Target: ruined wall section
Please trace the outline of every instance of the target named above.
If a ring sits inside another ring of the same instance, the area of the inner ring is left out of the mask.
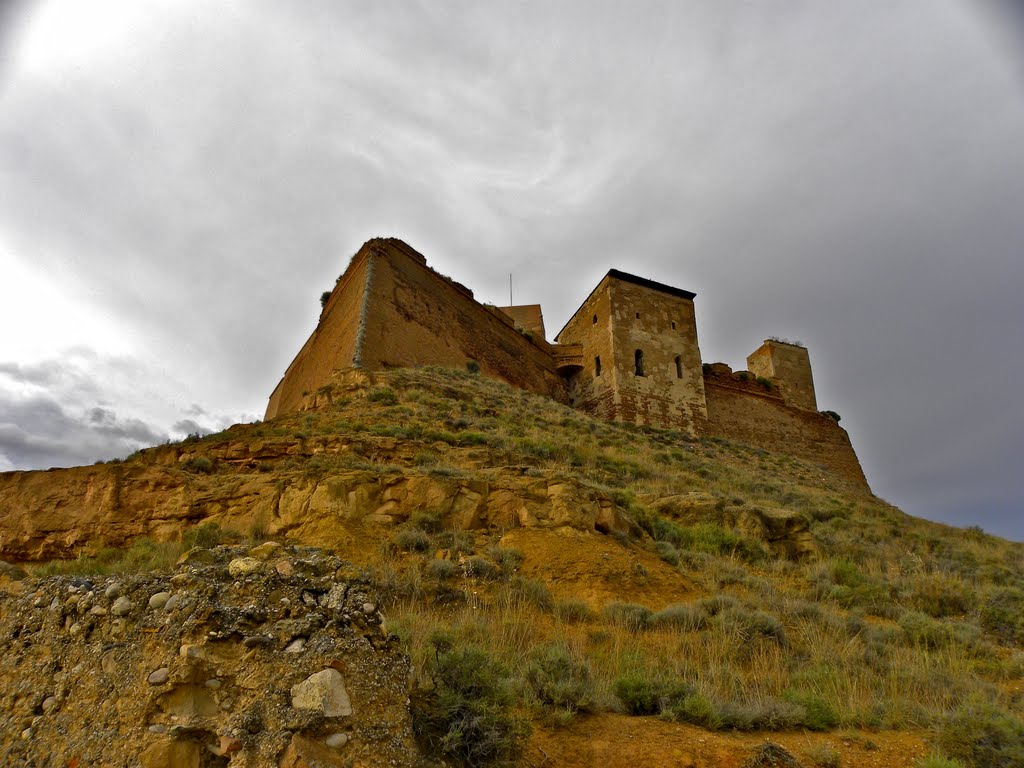
[[[708,418],[697,425],[701,435],[722,437],[778,454],[794,456],[823,466],[836,476],[847,482],[852,491],[870,494],[870,489],[846,431],[831,418],[814,411],[790,407],[776,390],[766,390],[754,381],[743,381],[739,374],[716,373],[709,368],[704,377]]]
[[[573,405],[596,417],[607,420],[614,420],[618,411],[618,369],[614,362],[611,301],[609,281],[605,278],[595,289],[559,333],[557,340],[564,345],[580,345],[582,352],[582,369],[570,378],[570,400]]]
[[[381,241],[367,298],[369,308],[359,356],[361,365],[370,370],[431,365],[462,369],[472,360],[479,365],[481,374],[523,389],[547,395],[561,402],[568,400],[565,385],[556,368],[549,346],[543,339],[529,337],[513,328],[512,320],[497,310],[491,310],[476,302],[468,289],[438,274],[393,241]]]
[[[757,376],[762,376],[769,379],[780,389],[787,404],[812,411],[817,411],[816,398],[808,350],[800,345],[770,339],[764,341],[761,347],[747,357],[747,365],[750,372]]]
[[[616,420],[692,431],[696,420],[706,417],[704,385],[692,300],[619,279],[609,278],[610,285],[614,363],[618,395]],[[643,376],[636,373],[636,350],[643,354]]]
[[[356,357],[357,341],[361,328],[360,318],[365,314],[364,302],[367,284],[372,277],[369,242],[354,256],[345,272],[340,278],[322,312],[316,328],[289,366],[270,398],[265,418],[270,419],[277,415],[298,410],[305,396],[324,385],[333,370],[352,366]]]

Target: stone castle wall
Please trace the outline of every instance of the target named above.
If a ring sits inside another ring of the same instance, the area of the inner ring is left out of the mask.
[[[777,454],[790,455],[820,464],[832,474],[846,481],[854,491],[870,492],[867,481],[846,431],[831,418],[820,413],[788,406],[777,389],[768,391],[752,380],[744,381],[736,374],[717,374],[709,370],[705,375],[705,391],[707,398],[707,420],[697,425],[701,435],[722,437]]]
[[[370,306],[358,361],[360,366],[371,370],[432,365],[463,369],[473,360],[479,366],[481,374],[523,389],[547,395],[564,402],[567,398],[563,382],[556,369],[549,345],[542,339],[521,333],[513,327],[513,320],[495,308],[487,308],[475,301],[470,291],[438,274],[419,259],[390,241],[375,256],[373,278],[369,283],[368,301]]]
[[[747,359],[752,371],[773,381],[771,390],[717,365],[703,371],[695,322],[693,294],[614,270],[610,271],[558,335],[559,345],[552,346],[536,334],[520,332],[505,311],[478,303],[469,289],[429,268],[423,256],[398,239],[378,239],[367,242],[353,258],[324,309],[318,327],[291,364],[270,399],[267,418],[301,409],[335,371],[354,368],[368,370],[435,365],[461,369],[475,363],[482,375],[571,404],[599,418],[675,429],[697,435],[717,436],[820,463],[863,490],[869,489],[846,432],[833,420],[817,413],[807,349],[770,340]],[[636,375],[635,351],[643,351],[643,375]]]
[[[305,396],[323,385],[335,369],[354,366],[359,331],[364,310],[366,284],[370,276],[367,256],[368,250],[365,245],[353,258],[348,268],[338,281],[329,300],[323,308],[318,325],[289,366],[270,398],[265,418],[297,410]]]

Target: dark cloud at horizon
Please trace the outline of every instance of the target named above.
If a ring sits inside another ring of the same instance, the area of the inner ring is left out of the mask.
[[[147,352],[147,364],[124,374],[111,369],[105,351],[78,379],[50,345],[14,358],[0,340],[0,376],[18,396],[46,393],[82,422],[68,437],[68,456],[85,455],[72,441],[98,432],[90,408],[121,414],[117,381],[153,382],[132,413],[160,434],[218,428],[230,413],[261,413],[267,396],[317,320],[318,300],[363,241],[376,235],[401,237],[487,302],[505,303],[512,271],[516,302],[543,304],[547,327],[555,331],[610,266],[696,291],[702,354],[737,366],[768,334],[800,338],[810,349],[821,407],[840,411],[876,492],[910,512],[1024,538],[1024,483],[1017,470],[1022,419],[1010,384],[1024,376],[1021,246],[1024,241],[1024,95],[1019,12],[997,0],[983,13],[962,0],[908,0],[893,4],[696,3],[432,5],[380,2],[368,7],[311,1],[299,12],[280,4],[157,3],[149,13],[110,0],[108,18],[61,39],[61,51],[39,47],[71,7],[54,0],[20,21],[0,95],[0,258],[44,276],[70,312],[85,312],[124,347]],[[189,384],[158,417],[143,414],[169,378]],[[25,319],[21,334],[46,325],[62,308],[51,303]],[[29,436],[42,411],[20,411],[8,427]]]

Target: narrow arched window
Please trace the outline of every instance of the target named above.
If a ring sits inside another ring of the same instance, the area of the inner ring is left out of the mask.
[[[671,326],[672,330],[676,330],[677,326],[675,321],[672,321]]]
[[[598,320],[598,315],[596,314],[594,314],[592,320],[592,324],[597,324]]]
[[[644,354],[642,350],[638,349],[635,352],[635,376],[645,376],[644,369]]]
[[[598,377],[601,375],[601,361],[599,356],[595,356],[595,376]]]
[[[679,380],[683,377],[682,370],[682,365],[681,356],[677,355],[675,358],[676,375]]]

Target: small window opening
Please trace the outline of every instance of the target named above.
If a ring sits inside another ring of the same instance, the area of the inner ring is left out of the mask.
[[[635,375],[641,377],[645,376],[644,369],[644,354],[642,350],[638,349],[635,352]]]
[[[675,360],[676,374],[678,379],[681,379],[683,377],[682,372],[682,365],[681,356],[675,356]]]
[[[597,314],[594,314],[592,320],[592,324],[597,324],[598,320],[598,318]]]
[[[640,313],[638,312],[635,314],[636,318],[636,319],[640,319]]]
[[[676,322],[674,321],[672,321],[671,326],[672,330],[676,330]]]
[[[595,376],[601,376],[601,361],[599,356],[595,356]]]

